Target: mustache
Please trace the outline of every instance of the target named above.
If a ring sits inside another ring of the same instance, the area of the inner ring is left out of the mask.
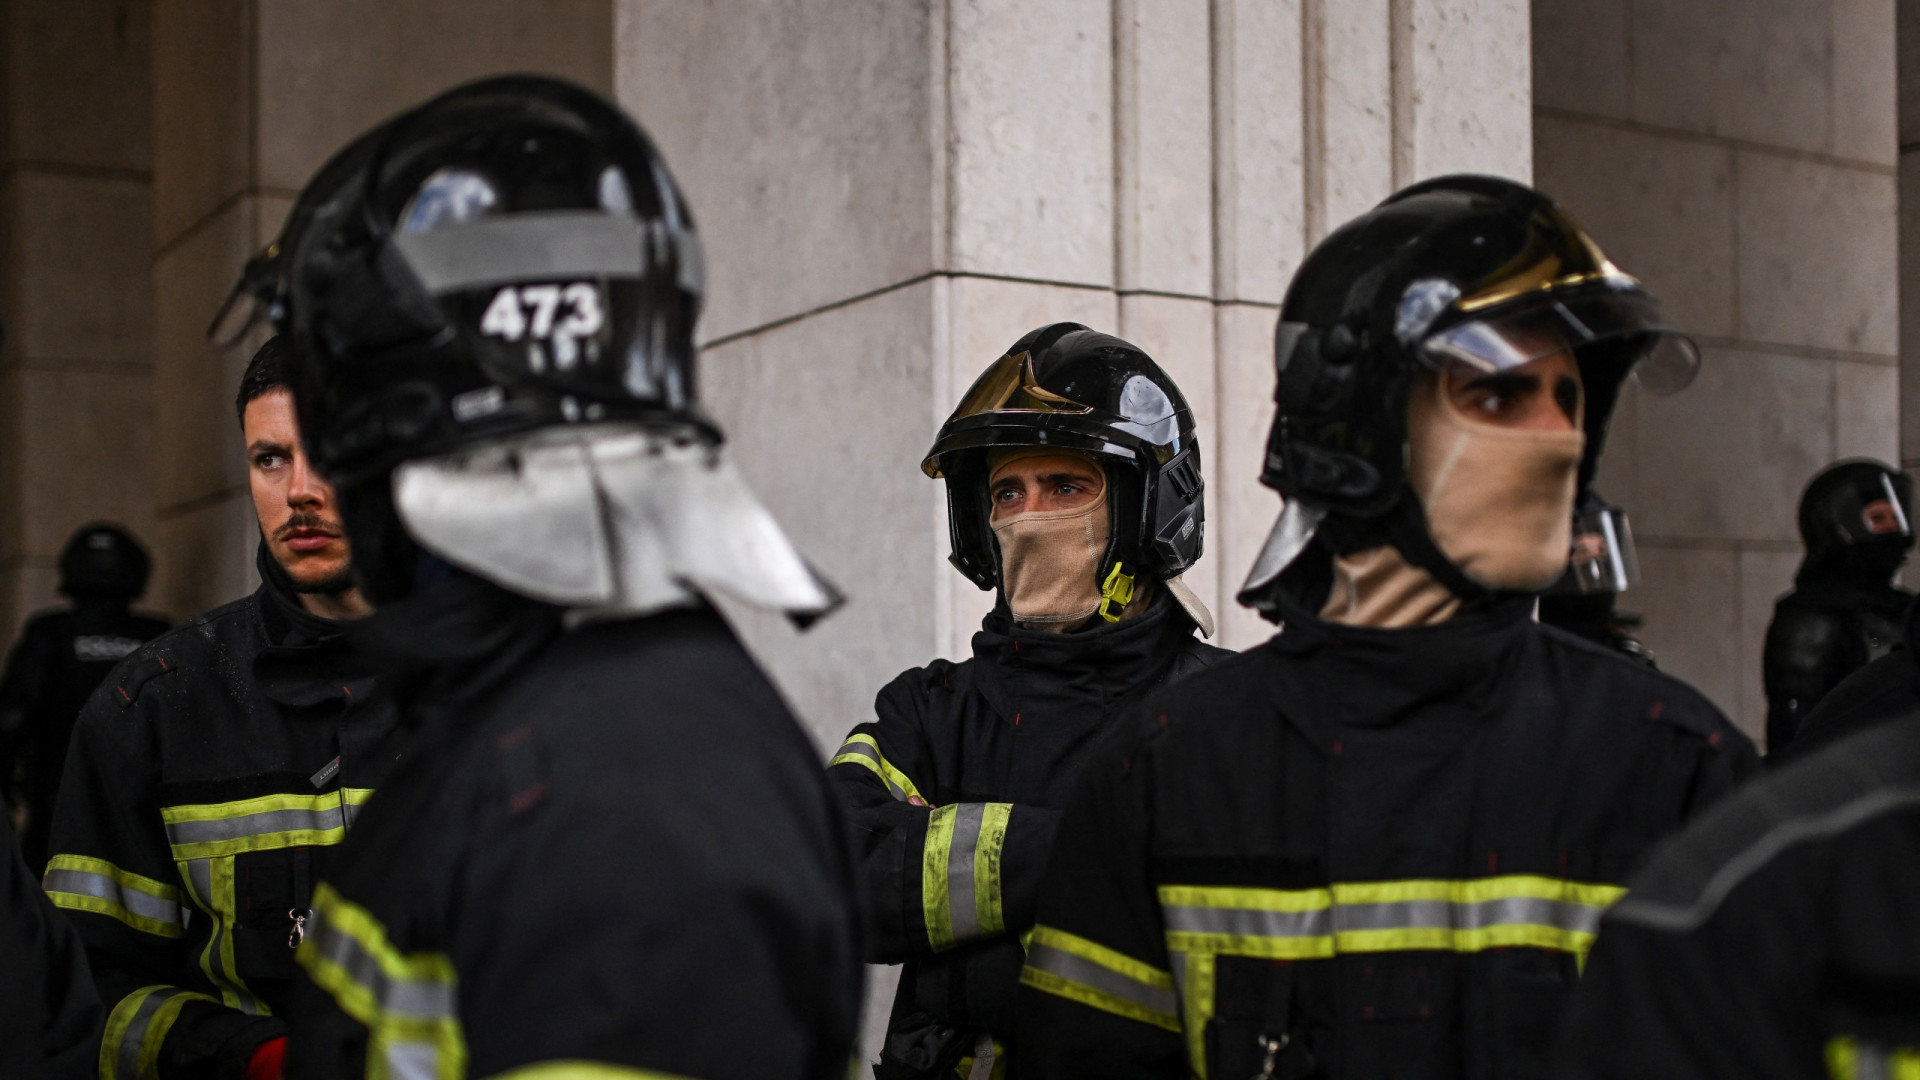
[[[344,536],[344,530],[339,521],[326,518],[318,514],[309,512],[296,512],[274,532],[274,540],[284,540],[296,531],[307,530],[328,532],[336,536]]]

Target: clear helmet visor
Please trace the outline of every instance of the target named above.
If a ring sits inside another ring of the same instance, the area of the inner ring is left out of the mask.
[[[1564,582],[1574,592],[1585,594],[1624,592],[1639,581],[1639,567],[1626,512],[1617,508],[1606,506],[1576,514],[1573,522],[1569,563]]]
[[[1656,303],[1642,292],[1606,290],[1549,298],[1542,302],[1468,319],[1425,337],[1417,348],[1422,361],[1439,371],[1459,363],[1491,374],[1508,371],[1562,352],[1579,356],[1584,349],[1605,343],[1638,341],[1641,347],[1631,372],[1647,390],[1662,397],[1679,391],[1692,382],[1700,364],[1698,349],[1690,339],[1665,324]]]
[[[1877,484],[1856,486],[1847,492],[1848,505],[1841,506],[1835,515],[1843,542],[1850,545],[1892,537],[1912,537],[1913,533],[1907,512],[1891,477],[1883,473],[1877,477]]]

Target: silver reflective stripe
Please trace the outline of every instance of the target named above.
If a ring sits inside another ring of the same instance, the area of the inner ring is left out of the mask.
[[[427,290],[436,295],[488,285],[525,281],[606,277],[640,277],[645,269],[645,232],[637,220],[597,211],[518,212],[472,220],[418,234],[395,236],[392,243]]]
[[[430,1043],[395,1041],[388,1044],[384,1053],[389,1077],[393,1080],[437,1080],[439,1055],[436,1046]]]
[[[953,936],[956,941],[964,941],[979,936],[980,930],[975,892],[974,868],[984,815],[985,803],[962,803],[956,805],[953,838],[948,854],[948,899]]]
[[[1169,905],[1162,909],[1168,931],[1277,938],[1321,937],[1330,933],[1331,917],[1327,908],[1298,911],[1279,911],[1252,909]]]
[[[227,994],[233,996],[239,1010],[250,1015],[264,1015],[269,1011],[245,986],[237,974],[226,966],[226,942],[232,930],[228,920],[235,916],[222,917],[213,896],[211,867],[212,858],[192,859],[187,864],[188,880],[202,906],[212,914],[209,938],[205,951],[208,972],[214,982]]]
[[[350,935],[333,930],[321,912],[315,912],[308,925],[307,940],[320,958],[339,967],[347,977],[367,990],[379,1004],[382,1011],[416,1019],[437,1020],[454,1018],[456,1009],[454,987],[443,982],[396,979],[390,977],[375,957]]]
[[[71,869],[48,870],[42,883],[46,892],[60,892],[98,898],[120,906],[135,915],[167,923],[185,924],[180,905],[176,902],[125,886],[110,876],[91,872]]]
[[[326,831],[344,827],[350,823],[352,812],[344,801],[340,805],[321,809],[294,808],[268,811],[236,817],[206,821],[179,821],[167,823],[166,828],[170,844],[175,846],[233,840],[256,836],[298,831]]]
[[[1522,924],[1548,926],[1575,933],[1597,934],[1604,909],[1598,906],[1566,901],[1532,897],[1508,897],[1456,906],[1459,927],[1465,929],[1480,929],[1492,926]]]
[[[116,1069],[119,1080],[133,1080],[138,1077],[141,1052],[155,1013],[167,999],[184,991],[168,988],[162,988],[149,993],[140,1002],[115,1052]]]
[[[1416,900],[1408,901],[1335,905],[1332,909],[1332,924],[1335,932],[1408,929],[1453,929],[1455,907],[1449,900]]]
[[[1094,989],[1119,999],[1164,1015],[1176,1016],[1179,1011],[1174,989],[1143,983],[1095,962],[1051,946],[1035,943],[1029,947],[1027,966]],[[1175,972],[1177,978],[1182,965],[1176,963]]]
[[[907,792],[886,775],[885,761],[876,748],[866,743],[850,741],[841,746],[835,755],[836,759],[849,755],[858,755],[872,762],[873,771],[878,775],[896,800],[904,801],[907,797]]]

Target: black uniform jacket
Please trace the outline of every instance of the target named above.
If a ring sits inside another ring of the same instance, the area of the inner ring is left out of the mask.
[[[1920,637],[1920,605],[1910,605],[1902,618],[1902,642],[1891,652],[1859,669],[1826,694],[1815,708],[1801,720],[1792,741],[1784,747],[1769,751],[1767,761],[1772,768],[1805,758],[1854,733],[1908,714],[1920,700],[1920,654],[1914,650],[1915,637]]]
[[[356,623],[355,640],[408,665],[401,692],[410,729],[409,757],[368,807],[334,871],[320,887],[300,960],[313,978],[288,1045],[287,1074],[295,1078],[669,1075],[714,1080],[844,1078],[858,1025],[862,972],[845,828],[812,746],[774,689],[718,616],[705,608],[563,629],[561,613],[464,575]]]
[[[1905,716],[1842,740],[1745,788],[1665,846],[1606,918],[1565,1029],[1563,1077],[1807,1078],[1828,1075],[1840,1080],[1912,1076],[1920,1067],[1920,698],[1914,698]]]
[[[1035,898],[1058,819],[1078,769],[1126,711],[1152,690],[1232,654],[1197,640],[1192,618],[1162,589],[1148,610],[1132,620],[1075,634],[1045,634],[1013,627],[1004,607],[989,615],[972,641],[973,657],[960,663],[939,660],[896,677],[876,697],[876,720],[855,727],[829,767],[851,819],[861,886],[876,925],[868,959],[884,963],[906,962],[893,1012],[881,1075],[919,1076],[952,1069],[962,1050],[971,1055],[980,1031],[1011,1035],[1013,1001],[1024,955],[1018,938],[1032,926]]]
[[[1694,690],[1629,659],[1532,621],[1525,599],[1478,606],[1440,625],[1391,631],[1331,626],[1293,608],[1277,637],[1154,697],[1116,754],[1091,766],[1059,829],[1025,972],[1016,1061],[1023,1077],[1539,1077],[1546,1069],[1554,1025],[1604,910],[1654,843],[1757,766],[1752,745]]]
[[[241,1075],[255,1046],[281,1034],[289,985],[298,978],[292,941],[322,866],[392,758],[393,710],[376,696],[368,663],[341,638],[339,624],[313,617],[300,608],[283,573],[262,551],[262,585],[253,595],[212,611],[132,653],[94,695],[78,720],[57,810],[45,888],[81,931],[109,1018],[100,1059],[103,1080]]]
[[[1852,673],[1889,653],[1902,639],[1903,616],[1914,595],[1887,584],[1861,584],[1855,575],[1817,563],[1802,568],[1793,591],[1778,599],[1767,634],[1763,656],[1763,678],[1768,701],[1767,750],[1770,755],[1790,745],[1802,723],[1824,697]]]
[[[103,1012],[87,967],[84,946],[68,921],[54,908],[18,854],[10,822],[0,814],[0,1075],[10,1080],[90,1080],[95,1076]]]
[[[29,867],[37,873],[44,869],[53,808],[75,720],[85,703],[122,658],[169,629],[167,621],[130,611],[124,602],[109,600],[80,600],[71,607],[38,613],[28,621],[10,655],[4,676],[0,676],[0,787],[12,783],[17,763],[25,781],[18,796],[29,812],[22,848]]]

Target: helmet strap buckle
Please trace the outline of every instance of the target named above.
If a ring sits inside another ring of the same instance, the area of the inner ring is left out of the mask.
[[[1098,612],[1106,622],[1117,623],[1123,618],[1126,607],[1133,601],[1135,590],[1135,578],[1125,572],[1124,564],[1116,560],[1102,586],[1101,592],[1103,599]]]

